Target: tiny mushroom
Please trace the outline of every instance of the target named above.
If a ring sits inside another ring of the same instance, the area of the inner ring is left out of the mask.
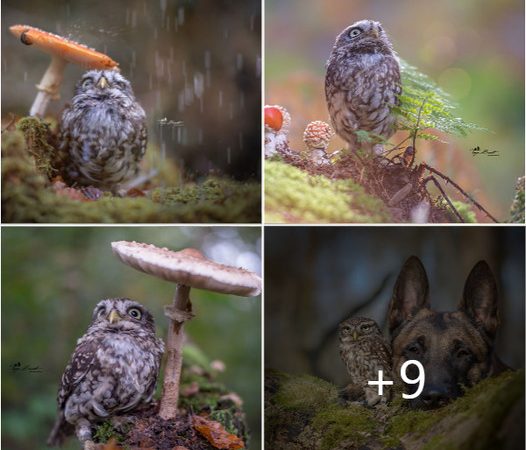
[[[51,55],[51,62],[39,84],[36,86],[39,91],[30,110],[30,116],[44,116],[49,102],[59,98],[59,89],[62,82],[65,67],[68,62],[78,64],[87,69],[115,69],[119,64],[106,55],[89,48],[83,45],[59,36],[36,28],[24,25],[12,25],[9,30],[26,45],[32,45],[42,51]]]
[[[330,163],[330,161],[326,152],[329,145],[330,139],[334,136],[334,132],[331,126],[325,122],[321,121],[313,121],[308,124],[303,135],[303,139],[310,152],[311,160],[318,165]]]
[[[173,304],[165,307],[165,314],[170,320],[167,341],[167,357],[164,375],[163,391],[160,405],[159,416],[164,419],[171,419],[176,418],[182,362],[182,348],[184,339],[183,326],[185,322],[193,317],[191,302],[189,296],[189,292],[192,287],[216,292],[248,297],[259,295],[261,291],[261,278],[254,273],[244,269],[223,265],[210,260],[203,256],[198,250],[189,248],[177,252],[164,248],[159,248],[153,245],[134,242],[118,241],[112,243],[112,249],[122,262],[138,270],[177,284]]]
[[[285,154],[289,152],[288,134],[290,129],[291,121],[291,117],[288,111],[283,107],[279,105],[266,105],[264,108],[264,119],[265,141],[265,157],[270,158],[278,153]]]

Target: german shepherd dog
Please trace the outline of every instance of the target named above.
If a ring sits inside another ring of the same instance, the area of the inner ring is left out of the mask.
[[[463,388],[472,386],[484,378],[498,373],[508,368],[494,354],[494,341],[499,322],[497,289],[495,279],[486,261],[479,261],[473,268],[467,278],[462,298],[455,312],[436,312],[430,308],[428,279],[421,261],[413,255],[404,264],[396,282],[389,308],[388,321],[392,341],[393,361],[393,372],[399,377],[402,364],[408,360],[417,360],[423,365],[425,372],[425,380],[424,389],[418,397],[409,401],[409,405],[414,408],[431,409],[436,408],[463,394]],[[418,376],[418,368],[414,365],[409,365],[406,376],[415,380]],[[406,384],[406,393],[413,394],[417,390],[417,385]],[[397,377],[397,383],[402,383],[401,379]]]

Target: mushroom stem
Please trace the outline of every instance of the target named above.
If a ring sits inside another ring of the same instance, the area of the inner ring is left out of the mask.
[[[178,284],[175,293],[173,305],[167,307],[165,313],[170,319],[169,327],[166,345],[166,352],[167,356],[164,374],[163,390],[160,405],[159,416],[166,420],[175,418],[177,414],[177,409],[182,363],[182,350],[184,338],[184,322],[191,318],[191,303],[189,295],[190,287],[182,284]]]
[[[59,88],[62,82],[64,71],[67,61],[61,57],[53,55],[49,66],[39,84],[36,86],[39,91],[30,109],[30,116],[36,116],[43,117],[51,100],[55,100],[59,98]]]

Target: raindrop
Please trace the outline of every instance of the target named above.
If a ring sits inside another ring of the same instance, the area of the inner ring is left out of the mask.
[[[170,47],[170,61],[172,61],[173,63],[174,59],[174,48],[172,47]]]
[[[219,107],[222,108],[223,104],[223,92],[221,91],[219,91]]]
[[[183,25],[184,24],[185,16],[184,12],[184,8],[180,7],[178,10],[177,19],[179,25]]]
[[[243,150],[243,134],[241,131],[238,136],[239,144],[240,151],[241,150]]]
[[[203,113],[204,111],[204,103],[203,98],[200,98],[200,112]]]
[[[66,5],[66,17],[69,17],[70,15],[70,5],[68,2]]]
[[[161,92],[162,91],[158,90],[156,92],[156,108],[159,110],[161,110]]]
[[[244,109],[245,105],[245,97],[244,92],[241,92],[240,95],[240,109]]]
[[[160,0],[160,8],[163,15],[165,14],[167,5],[167,0]]]
[[[155,41],[158,37],[158,31],[157,27],[154,28],[154,31],[153,36]]]
[[[134,50],[132,50],[131,59],[131,67],[136,67],[136,51]]]
[[[126,9],[125,22],[126,26],[129,26],[130,22],[130,11],[127,7]]]
[[[230,120],[232,120],[234,116],[234,112],[233,103],[230,103],[229,106],[229,116]]]
[[[28,77],[27,78],[27,73],[28,72],[24,71],[24,82],[26,82]]]
[[[177,130],[177,143],[180,144],[181,144],[182,138],[182,127],[178,127]]]
[[[193,91],[190,86],[185,86],[184,95],[185,93],[185,105],[189,105],[193,102],[194,96]]]
[[[211,84],[211,71],[209,70],[207,70],[205,75],[205,79],[206,87],[209,88],[210,88]]]
[[[203,143],[203,131],[202,129],[198,129],[197,132],[197,141],[199,145],[202,145]]]
[[[204,90],[204,77],[202,73],[198,72],[194,75],[194,92],[196,96],[196,97],[201,98],[203,94]]]
[[[153,90],[153,77],[151,73],[149,75],[149,90]]]
[[[136,27],[137,23],[137,12],[134,10],[131,15],[131,27],[134,28]]]
[[[239,53],[238,53],[236,57],[236,66],[238,71],[242,70],[243,66],[243,55]]]
[[[229,30],[225,28],[223,33],[224,35],[224,39],[228,39],[229,35]]]
[[[262,65],[261,57],[259,55],[256,60],[256,73],[257,77],[261,77],[261,73]]]
[[[231,149],[229,146],[227,149],[227,164],[231,164]]]
[[[178,110],[179,112],[183,112],[185,108],[184,99],[184,91],[181,91],[178,95]]]
[[[168,82],[171,90],[172,87],[172,83],[173,85],[172,79],[172,75],[171,68],[168,64],[167,68]]]
[[[210,69],[211,67],[211,52],[208,50],[206,50],[204,56],[204,65],[206,69]]]
[[[166,16],[166,30],[169,31],[170,31],[170,16]]]
[[[255,21],[256,17],[255,15],[251,15],[250,20],[250,31],[254,31],[255,25]]]

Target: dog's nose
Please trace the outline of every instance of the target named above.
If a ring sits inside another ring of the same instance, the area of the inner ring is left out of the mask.
[[[449,400],[449,396],[447,390],[438,386],[431,385],[424,389],[421,395],[421,400],[425,406],[425,407],[430,409],[440,407],[445,405]]]

